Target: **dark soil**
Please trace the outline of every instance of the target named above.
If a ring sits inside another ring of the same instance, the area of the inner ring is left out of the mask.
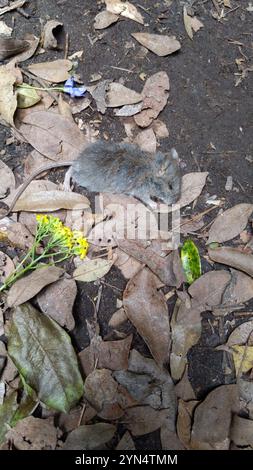
[[[125,85],[138,91],[142,91],[143,83],[139,77],[142,72],[148,77],[158,71],[163,70],[167,72],[171,83],[171,92],[168,104],[160,116],[170,130],[170,138],[161,141],[161,149],[165,151],[174,146],[179,153],[183,174],[192,171],[209,171],[208,181],[195,210],[200,211],[207,207],[205,203],[209,196],[216,195],[218,199],[225,198],[224,209],[240,202],[252,202],[253,122],[253,72],[249,72],[246,78],[235,88],[238,70],[235,60],[247,56],[249,68],[253,63],[253,39],[252,24],[253,14],[245,10],[249,2],[244,0],[231,2],[240,8],[230,12],[222,22],[213,19],[210,13],[212,1],[198,1],[192,2],[199,19],[204,23],[204,28],[197,33],[192,41],[187,37],[182,20],[182,2],[175,0],[169,9],[163,0],[132,0],[132,4],[144,6],[141,12],[145,18],[146,28],[130,20],[122,20],[105,30],[96,32],[93,27],[94,17],[105,6],[98,0],[80,0],[38,1],[28,2],[27,10],[31,15],[28,20],[16,12],[5,16],[5,21],[10,24],[12,15],[15,19],[15,31],[21,39],[25,32],[40,33],[40,20],[57,19],[64,24],[65,31],[69,33],[69,54],[84,49],[83,61],[79,63],[78,72],[87,86],[92,74],[100,73],[104,79],[123,79]],[[209,390],[218,385],[236,381],[233,372],[228,376],[223,373],[224,361],[224,352],[211,349],[220,342],[221,325],[215,325],[213,332],[210,326],[213,320],[212,315],[207,313],[203,321],[203,334],[199,343],[189,353],[189,372],[192,385],[199,397],[203,398]],[[102,336],[109,338],[112,333],[107,324],[116,307],[116,300],[121,298],[126,282],[115,268],[105,277],[99,312],[99,322]],[[158,57],[150,52],[143,58],[140,53],[140,47],[131,36],[131,33],[144,30],[151,33],[173,34],[180,40],[182,47],[180,52],[164,58]],[[75,306],[76,327],[72,335],[78,351],[89,344],[85,319],[93,314],[92,300],[97,296],[99,285],[93,284],[80,287]],[[98,113],[94,105],[79,116],[85,121],[101,120],[100,135],[106,134],[112,140],[119,141],[125,137],[123,125],[109,110],[103,116]],[[11,135],[9,129],[0,128],[0,149],[7,149],[2,157],[7,164],[16,170],[17,176],[22,174],[22,159],[28,152],[28,145],[14,143],[5,147],[6,137]],[[157,449],[160,445],[158,432],[134,440],[138,449]],[[32,62],[64,57],[62,50],[34,57]],[[133,346],[148,355],[147,348],[135,332]],[[231,192],[224,190],[227,176],[232,176],[234,185]],[[233,44],[231,40],[242,43],[241,50],[237,44]],[[170,313],[173,308],[173,299],[169,304]],[[135,331],[128,323],[127,331]],[[210,216],[210,221],[216,213],[215,209]],[[206,262],[205,269],[212,269]],[[223,327],[224,336],[229,334]],[[114,68],[125,68],[128,72]],[[185,211],[192,214],[192,208]]]

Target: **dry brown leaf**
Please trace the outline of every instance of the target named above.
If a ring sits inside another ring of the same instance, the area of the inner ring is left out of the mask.
[[[116,248],[117,259],[116,260],[115,265],[121,272],[125,279],[130,279],[145,266],[141,263],[131,256],[124,252],[118,248]]]
[[[163,294],[156,289],[157,279],[149,270],[145,269],[138,273],[133,279],[129,281],[123,295],[123,304],[127,315],[129,319],[133,324],[148,346],[154,358],[158,364],[162,366],[168,359],[170,343],[170,327],[166,300]]]
[[[12,28],[8,26],[7,25],[4,21],[0,21],[0,34],[1,36],[10,37],[12,34],[13,28]],[[0,4],[1,6],[1,1]],[[6,1],[7,3],[7,0]]]
[[[25,39],[28,45],[27,50],[24,51],[14,57],[9,63],[14,65],[25,61],[32,57],[35,53],[38,47],[40,40],[41,39],[31,34],[25,34]]]
[[[166,72],[161,71],[149,77],[144,86],[142,93],[143,104],[142,111],[134,116],[134,119],[137,125],[143,128],[148,126],[156,119],[167,103],[170,88],[170,84],[168,76]]]
[[[117,328],[121,326],[122,324],[128,320],[128,318],[125,312],[123,307],[121,307],[121,308],[114,312],[108,323],[111,328]]]
[[[213,249],[209,248],[208,253],[210,259],[216,262],[230,266],[239,270],[243,271],[253,277],[253,255],[243,252],[236,248],[228,247],[219,247]]]
[[[125,239],[119,239],[118,244],[119,248],[129,255],[132,256],[140,262],[146,264],[153,273],[157,275],[162,282],[166,285],[179,287],[184,280],[184,276],[180,259],[178,252],[176,250],[172,252],[167,256],[163,257],[149,246],[147,246],[145,242]]]
[[[96,15],[94,24],[94,28],[98,30],[107,28],[108,27],[112,24],[118,21],[119,16],[106,10],[104,10]]]
[[[169,137],[169,132],[165,123],[158,119],[157,119],[153,122],[152,127],[152,128],[157,138],[161,139]]]
[[[206,179],[208,175],[208,172],[193,172],[195,173],[190,173],[183,175],[182,179],[181,196],[177,203],[177,206],[184,207],[188,205],[196,199],[201,193],[206,183]]]
[[[177,428],[177,433],[179,438],[182,443],[186,448],[190,448],[191,432],[192,422],[192,418],[193,412],[196,407],[198,403],[196,400],[192,401],[186,402],[181,399],[180,399],[178,403],[178,407]]]
[[[115,256],[112,260],[102,259],[98,258],[94,259],[85,258],[78,267],[74,270],[73,274],[73,278],[77,281],[87,282],[91,282],[103,277],[109,272],[115,261]]]
[[[38,268],[30,274],[16,281],[12,286],[8,292],[7,299],[7,303],[9,307],[16,307],[26,302],[37,294],[46,286],[58,280],[63,274],[64,270],[55,266],[49,266],[45,265],[44,267]]]
[[[98,412],[99,416],[105,419],[117,419],[124,415],[124,409],[125,409],[136,404],[136,402],[125,389],[114,380],[112,376],[112,372],[107,369],[96,369],[86,377],[85,383],[84,396],[88,401]]]
[[[250,344],[248,341],[250,336],[253,331],[253,320],[252,320],[245,322],[233,330],[228,339],[226,345],[230,347],[234,345],[242,345],[246,343]]]
[[[69,73],[72,67],[72,61],[65,59],[59,59],[54,61],[32,64],[28,66],[29,71],[35,75],[47,81],[54,83],[58,83],[66,81],[69,77]]]
[[[8,277],[14,270],[15,269],[14,264],[10,257],[1,251],[0,252],[0,283],[3,283],[7,276]]]
[[[124,105],[128,105],[138,103],[143,100],[142,99],[142,95],[130,89],[119,83],[115,82],[114,82],[109,85],[109,86],[108,90],[106,94],[106,103],[107,107],[119,107]]]
[[[223,304],[227,305],[231,304],[231,305],[243,303],[249,301],[253,296],[253,279],[245,274],[236,270],[232,269],[230,270],[231,276],[231,280],[229,284],[225,290],[222,298]]]
[[[36,418],[32,416],[25,418],[18,422],[15,427],[10,430],[7,434],[7,439],[11,441],[17,450],[53,450],[56,448],[57,438],[57,430],[48,420]]]
[[[55,282],[49,286],[44,289],[38,294],[37,299],[39,305],[43,313],[50,317],[63,327],[66,326],[67,330],[72,330],[75,326],[75,321],[72,312],[73,307],[77,292],[76,282],[72,279],[63,278]]]
[[[85,409],[84,411],[83,406],[79,406],[70,410],[69,413],[60,413],[58,424],[59,427],[64,433],[69,432],[75,429],[80,425],[84,425],[88,423],[96,416],[97,412],[94,408],[85,403]],[[80,420],[81,418],[81,422],[80,424]]]
[[[160,35],[156,34],[143,33],[139,32],[140,33],[132,33],[132,36],[143,46],[150,50],[154,53],[159,56],[166,56],[173,53],[177,51],[181,48],[181,44],[176,38],[175,36]]]
[[[129,432],[127,431],[126,431],[119,442],[116,447],[116,450],[120,450],[124,451],[129,450],[136,450],[136,448],[133,440]]]
[[[229,441],[229,433],[232,416],[232,414],[239,407],[238,398],[238,392],[237,385],[225,385],[217,388],[210,392],[203,402],[196,407],[194,414],[194,422],[192,430],[192,440],[193,448],[196,448],[196,441],[201,444],[198,446],[198,450],[202,448],[201,443],[208,444],[213,448],[218,445],[224,443],[228,449]]]
[[[87,91],[91,94],[96,103],[97,107],[97,110],[103,114],[104,114],[107,108],[106,96],[106,92],[108,91],[111,80],[102,80],[104,81],[100,82],[96,85],[95,86],[87,87]]]
[[[54,34],[55,30],[58,29],[56,30],[62,29],[63,25],[64,24],[60,22],[55,20],[49,20],[45,25],[43,31],[43,38],[42,43],[44,48],[47,49],[55,49],[58,47],[58,43],[56,38]]]
[[[208,244],[215,242],[222,243],[232,239],[239,235],[243,231],[247,224],[250,216],[253,210],[253,204],[242,203],[235,206],[227,210],[218,216],[213,223],[210,229],[209,233]]]
[[[80,426],[69,434],[63,446],[63,450],[90,450],[99,448],[112,439],[116,431],[116,426],[108,423],[96,423],[96,424]],[[81,462],[81,456],[80,458],[80,464]]]
[[[112,370],[123,370],[127,369],[128,365],[128,358],[132,340],[132,335],[131,335],[122,340],[116,341],[103,341],[100,336],[94,336],[91,341],[90,345],[85,349],[79,353],[79,359],[83,370],[86,376],[90,374],[94,369],[95,367],[100,369],[104,368]]]
[[[86,143],[86,139],[83,133],[78,128],[75,123],[58,114],[48,111],[33,111],[25,116],[19,127],[19,131],[24,137],[38,152],[54,161],[63,160],[74,160]]]
[[[18,200],[13,209],[14,212],[22,211],[39,212],[50,212],[58,210],[64,208],[64,209],[75,210],[84,209],[88,208],[90,204],[88,199],[84,196],[80,194],[71,192],[63,191],[58,191],[42,191],[36,192],[31,195],[27,196],[23,196]]]
[[[15,188],[15,179],[14,175],[12,171],[4,162],[0,160],[0,199],[1,199],[5,198],[8,194],[10,192]]]
[[[14,85],[16,82],[16,77],[13,71],[9,69],[4,65],[0,67],[0,88],[1,92],[0,97],[0,121],[2,124],[14,126],[13,118],[17,107],[17,99],[16,92],[14,92]]]
[[[194,16],[192,18],[191,16],[187,14],[187,10],[186,6],[184,6],[183,11],[183,17],[185,29],[187,33],[191,40],[193,39],[193,32],[197,32],[200,28],[204,27],[203,23]]]
[[[19,223],[14,223],[9,226],[7,230],[7,236],[8,240],[12,245],[25,251],[26,251],[31,248],[34,241],[34,239],[32,235],[26,227],[22,224],[18,222]]]
[[[124,415],[121,420],[126,427],[132,434],[134,436],[139,436],[147,434],[157,430],[163,425],[166,419],[167,415],[167,410],[155,410],[148,406],[138,406],[127,409]]]
[[[7,58],[20,53],[27,49],[29,45],[26,41],[8,37],[0,37],[0,61],[2,61],[6,59]]]
[[[175,392],[177,397],[182,399],[184,401],[188,401],[197,399],[194,391],[190,383],[188,376],[188,366],[186,366],[183,377],[182,378],[177,384],[175,387]]]
[[[48,191],[57,190],[57,185],[54,183],[48,180],[33,180],[24,191],[22,195],[22,197],[26,196],[26,198],[33,194],[34,192],[41,191]],[[19,187],[11,192],[10,196],[9,196],[5,199],[5,203],[10,206],[10,205],[16,194],[19,190],[20,186]]]
[[[157,144],[156,137],[154,131],[150,128],[151,129],[146,129],[138,133],[134,140],[134,144],[138,145],[141,149],[142,151],[147,152],[155,153],[156,152]]]
[[[116,109],[114,112],[116,116],[125,117],[129,117],[133,116],[141,111],[142,107],[142,102],[139,103],[131,105],[126,105],[119,109]]]
[[[253,448],[253,421],[249,419],[246,419],[242,417],[234,415],[231,428],[231,440],[237,445],[243,447],[247,447],[245,446],[249,445]]]
[[[179,450],[185,450],[185,448],[180,441],[177,436],[175,432],[168,429],[164,424],[161,428],[160,432],[160,436],[162,448],[164,450],[168,450],[172,451]]]
[[[135,6],[129,2],[128,1],[124,2],[120,0],[105,0],[106,6],[107,11],[111,12],[111,13],[125,17],[135,21],[141,24],[145,24],[142,16]]]

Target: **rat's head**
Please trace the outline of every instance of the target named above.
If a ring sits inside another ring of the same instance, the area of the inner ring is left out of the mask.
[[[169,205],[176,203],[180,196],[181,184],[181,179],[179,167],[178,162],[178,155],[174,147],[169,154],[165,154],[158,152],[155,157],[155,176],[150,186],[150,198],[155,202],[162,202]]]

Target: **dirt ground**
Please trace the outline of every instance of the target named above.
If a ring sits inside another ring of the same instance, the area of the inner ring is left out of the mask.
[[[183,46],[180,51],[167,57],[159,57],[151,53],[144,57],[139,53],[140,47],[131,37],[131,33],[144,30],[136,22],[122,20],[105,30],[94,32],[93,24],[95,15],[103,8],[101,2],[93,0],[38,1],[34,0],[26,9],[31,15],[29,20],[17,13],[7,15],[5,20],[13,16],[15,20],[15,29],[22,38],[25,32],[40,33],[40,20],[56,19],[62,22],[69,35],[69,54],[84,49],[83,60],[79,62],[78,72],[87,86],[93,73],[100,73],[104,79],[123,79],[126,86],[140,92],[144,83],[139,79],[140,72],[149,76],[160,70],[166,71],[170,79],[171,87],[169,102],[160,116],[169,129],[170,137],[161,141],[161,150],[165,151],[175,146],[179,154],[182,172],[197,171],[209,171],[208,181],[195,209],[199,211],[206,209],[207,198],[214,195],[225,200],[224,210],[240,202],[252,202],[253,126],[253,72],[249,72],[239,85],[235,86],[238,70],[236,59],[247,57],[249,67],[253,65],[253,35],[252,26],[253,14],[244,14],[249,2],[245,0],[234,2],[239,8],[230,12],[222,22],[215,20],[210,13],[212,2],[207,0],[191,2],[196,13],[205,26],[194,37],[192,42],[186,35],[182,19],[182,5],[187,2],[175,1],[169,8],[166,1],[141,0],[142,13],[150,33],[175,34]],[[203,398],[213,388],[219,385],[236,382],[232,370],[230,375],[224,373],[224,361],[223,352],[214,350],[231,329],[232,314],[224,320],[214,322],[212,315],[207,312],[203,316],[203,332],[199,343],[191,349],[188,355],[190,382],[198,398]],[[117,269],[113,268],[107,276],[103,288],[98,317],[103,338],[112,338],[108,321],[116,308],[116,302],[122,295],[126,282]],[[89,343],[84,315],[92,315],[93,307],[91,299],[97,296],[98,284],[81,284],[75,306],[76,327],[72,334],[78,350],[85,348]],[[115,118],[113,112],[107,111],[104,116],[89,108],[79,116],[85,121],[103,120],[99,127],[101,137],[105,133],[111,140],[120,141],[125,137],[124,128],[119,118]],[[2,158],[15,172],[16,176],[22,175],[22,162],[29,149],[27,145],[14,143],[5,147],[6,140],[10,135],[10,130],[0,127],[0,149],[7,149]],[[160,447],[158,432],[135,439],[136,449],[156,449]],[[145,355],[150,355],[147,348],[130,323],[125,327],[134,334],[134,346]],[[63,51],[44,54],[43,61],[63,57]],[[225,191],[227,176],[233,176],[233,191]],[[173,310],[174,298],[168,302],[169,312]],[[211,269],[210,265],[204,260],[203,271]],[[240,323],[243,319],[238,315],[235,323]],[[32,62],[41,60],[41,56],[37,56]]]

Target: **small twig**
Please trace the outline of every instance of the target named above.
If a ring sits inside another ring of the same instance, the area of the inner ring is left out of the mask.
[[[106,282],[101,280],[100,282],[106,286],[111,288],[114,289],[119,290],[117,291],[122,292],[122,289],[121,289]]]
[[[31,18],[30,17],[29,13],[26,12],[23,8],[19,7],[17,8],[17,12],[27,19]]]
[[[85,412],[87,404],[86,406],[86,403],[84,403],[81,411],[77,426],[78,427],[80,426]]]
[[[124,71],[130,73],[138,73],[131,70],[115,66],[110,66],[111,68],[116,69],[122,71]]]
[[[96,309],[96,313],[97,315],[99,310],[102,294],[103,286],[101,285],[100,284],[98,291],[97,299],[95,307]]]
[[[47,88],[45,82],[41,79],[37,77],[33,74],[25,69],[21,68],[20,67],[21,72],[25,75],[32,80],[33,80],[39,84],[51,97],[52,98],[59,103],[59,98],[53,94],[50,90],[44,88]]]
[[[67,59],[69,50],[69,34],[68,32],[66,33],[65,44],[64,59]]]

